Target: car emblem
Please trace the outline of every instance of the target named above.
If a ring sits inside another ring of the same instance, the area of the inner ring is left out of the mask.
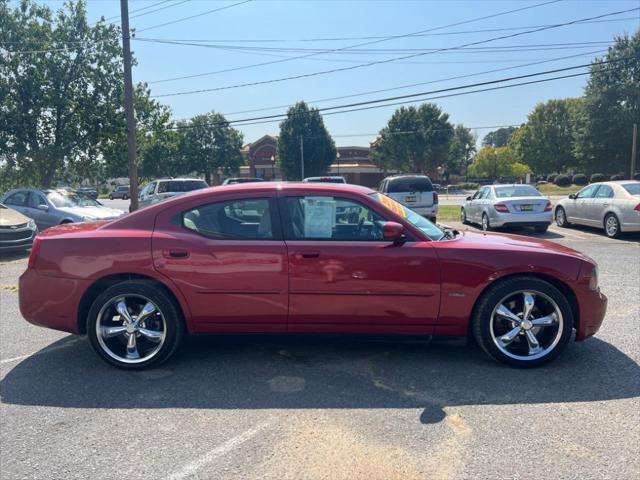
[[[19,227],[16,225],[11,225],[10,228],[12,229],[16,229]]]

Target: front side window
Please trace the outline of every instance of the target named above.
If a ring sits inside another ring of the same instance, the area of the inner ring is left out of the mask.
[[[375,212],[357,201],[341,198],[325,196],[308,196],[304,197],[286,197],[285,203],[291,223],[288,236],[296,240],[323,240],[346,241],[382,241],[385,219]]]
[[[600,185],[591,185],[581,190],[575,197],[581,199],[586,198],[592,198],[594,195],[599,186]]]
[[[31,208],[35,208],[37,209],[39,205],[45,205],[47,204],[43,196],[38,193],[32,192],[30,196],[29,195],[28,206]]]
[[[216,239],[257,240],[268,240],[277,238],[278,234],[274,232],[270,202],[268,198],[254,198],[250,199],[232,200],[205,204],[185,212],[182,215],[182,223],[183,227],[209,238]]]

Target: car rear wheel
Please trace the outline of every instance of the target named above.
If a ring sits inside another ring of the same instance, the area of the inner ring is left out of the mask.
[[[122,196],[123,201],[124,200],[127,200],[128,198],[128,197],[126,194]]]
[[[610,238],[617,238],[621,235],[620,229],[620,225],[616,215],[611,213],[606,216],[604,220],[604,227],[606,235]]]
[[[483,213],[482,218],[482,224],[481,222],[482,230],[485,231],[490,231],[491,229],[491,227],[489,219],[486,213]]]
[[[460,217],[461,223],[466,225],[468,222],[466,215],[466,212],[464,208],[461,208]]]
[[[183,320],[179,309],[163,288],[146,281],[129,281],[117,284],[109,288],[95,299],[87,318],[87,331],[92,347],[104,361],[114,366],[125,369],[141,369],[158,365],[166,360],[174,353],[181,341],[183,334]]]
[[[562,228],[566,228],[570,226],[570,224],[567,220],[566,214],[565,210],[561,207],[557,207],[556,211],[555,212],[555,220],[557,225]]]
[[[113,200],[114,199],[113,195],[109,195],[109,198],[108,196],[109,200]]]
[[[472,319],[472,330],[476,340],[486,353],[496,360],[516,367],[525,368],[535,367],[552,361],[564,350],[571,336],[573,325],[573,312],[564,294],[548,282],[535,277],[519,276],[502,281],[491,287],[481,298]]]

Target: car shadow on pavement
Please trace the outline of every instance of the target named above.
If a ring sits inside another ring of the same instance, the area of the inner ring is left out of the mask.
[[[238,409],[373,408],[423,408],[420,422],[437,423],[446,416],[444,409],[449,406],[584,402],[640,397],[640,366],[617,348],[597,338],[571,345],[561,357],[546,367],[528,370],[510,368],[491,361],[475,346],[448,345],[417,339],[400,339],[396,337],[306,336],[262,336],[211,336],[190,338],[175,357],[157,369],[135,372],[119,370],[104,364],[91,350],[85,338],[75,342],[73,335],[61,340],[15,365],[0,383],[1,401],[8,404],[73,408],[112,408],[116,409],[153,408]]]
[[[27,250],[12,251],[4,252],[0,252],[0,263],[6,262],[10,262],[24,259],[29,257],[31,249]]]

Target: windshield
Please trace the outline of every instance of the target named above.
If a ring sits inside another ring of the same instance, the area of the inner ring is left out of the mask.
[[[175,192],[187,192],[204,188],[208,187],[207,183],[202,180],[178,180],[174,181],[160,182],[158,185],[158,193]]]
[[[385,195],[376,192],[369,195],[390,210],[398,215],[399,215],[426,234],[431,240],[440,240],[445,236],[444,231],[422,216],[389,197]]]
[[[538,197],[542,196],[540,192],[532,186],[526,185],[514,185],[510,186],[495,187],[496,198],[521,197]]]
[[[403,177],[390,180],[388,187],[388,193],[415,192],[429,192],[433,191],[433,187],[429,178],[417,176],[418,177]]]
[[[631,184],[628,184],[622,185],[623,187],[629,194],[634,195],[640,195],[640,183],[635,183]]]
[[[75,192],[61,192],[55,191],[47,194],[48,199],[56,208],[71,207],[96,207],[101,205],[98,202],[85,195],[79,194]]]

